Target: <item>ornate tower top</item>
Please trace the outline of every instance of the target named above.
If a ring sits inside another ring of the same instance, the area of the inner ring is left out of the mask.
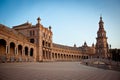
[[[104,28],[104,23],[102,19],[102,16],[100,16],[99,27],[100,28]]]
[[[37,18],[38,23],[39,25],[41,20],[40,17]]]

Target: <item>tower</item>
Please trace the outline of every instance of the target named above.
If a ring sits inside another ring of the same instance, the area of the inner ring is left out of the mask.
[[[100,17],[99,26],[99,28],[97,32],[96,45],[96,55],[99,59],[99,57],[102,58],[107,58],[108,56],[108,45],[107,41],[106,32],[104,29],[104,23],[102,19],[102,17]]]

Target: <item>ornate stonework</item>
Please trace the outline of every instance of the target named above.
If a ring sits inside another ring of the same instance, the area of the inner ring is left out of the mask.
[[[108,45],[107,41],[106,32],[104,29],[104,23],[102,19],[102,17],[100,17],[99,25],[99,29],[97,33],[97,36],[96,41],[97,39],[96,46],[96,56],[102,58],[107,58],[108,56]]]
[[[40,22],[41,20],[39,17],[37,20],[37,24],[35,25],[30,24],[32,23],[27,22],[23,24],[16,26],[15,26],[12,28],[8,28],[8,27],[1,24],[0,25],[0,61],[4,62],[8,61],[9,62],[19,61],[17,62],[30,61],[78,61],[82,59],[90,58],[94,55],[97,49],[98,51],[99,49],[99,43],[101,40],[102,38],[103,43],[102,43],[104,47],[101,49],[103,49],[106,51],[102,54],[106,54],[107,47],[107,43],[106,32],[105,33],[103,26],[101,31],[101,28],[99,28],[97,40],[96,46],[95,47],[93,43],[92,46],[88,46],[86,42],[80,47],[76,47],[76,45],[72,46],[68,46],[54,43],[52,42],[52,38],[53,34],[50,25],[48,28],[44,27]],[[102,18],[99,24],[101,27],[102,25]],[[104,37],[100,38],[101,34]],[[102,31],[102,34],[101,32]],[[96,50],[95,49],[96,47]]]

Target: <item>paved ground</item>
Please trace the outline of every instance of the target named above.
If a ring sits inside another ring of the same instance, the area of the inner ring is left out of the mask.
[[[86,66],[79,63],[81,62],[52,62],[36,63],[32,62],[30,63],[1,63],[0,66],[0,80],[120,80],[120,72],[116,71],[109,70],[96,68],[94,67]]]
[[[113,70],[120,71],[120,62],[112,61],[113,60],[103,59],[94,58],[92,59],[85,59],[81,61],[82,64],[90,66],[104,69]]]

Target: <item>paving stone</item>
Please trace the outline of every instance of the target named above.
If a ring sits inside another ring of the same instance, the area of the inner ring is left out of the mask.
[[[36,62],[25,62],[23,63],[1,63],[0,66],[0,80],[120,80],[120,72],[111,70],[100,69],[98,68],[87,66],[80,64],[80,62],[44,62],[40,63]]]

